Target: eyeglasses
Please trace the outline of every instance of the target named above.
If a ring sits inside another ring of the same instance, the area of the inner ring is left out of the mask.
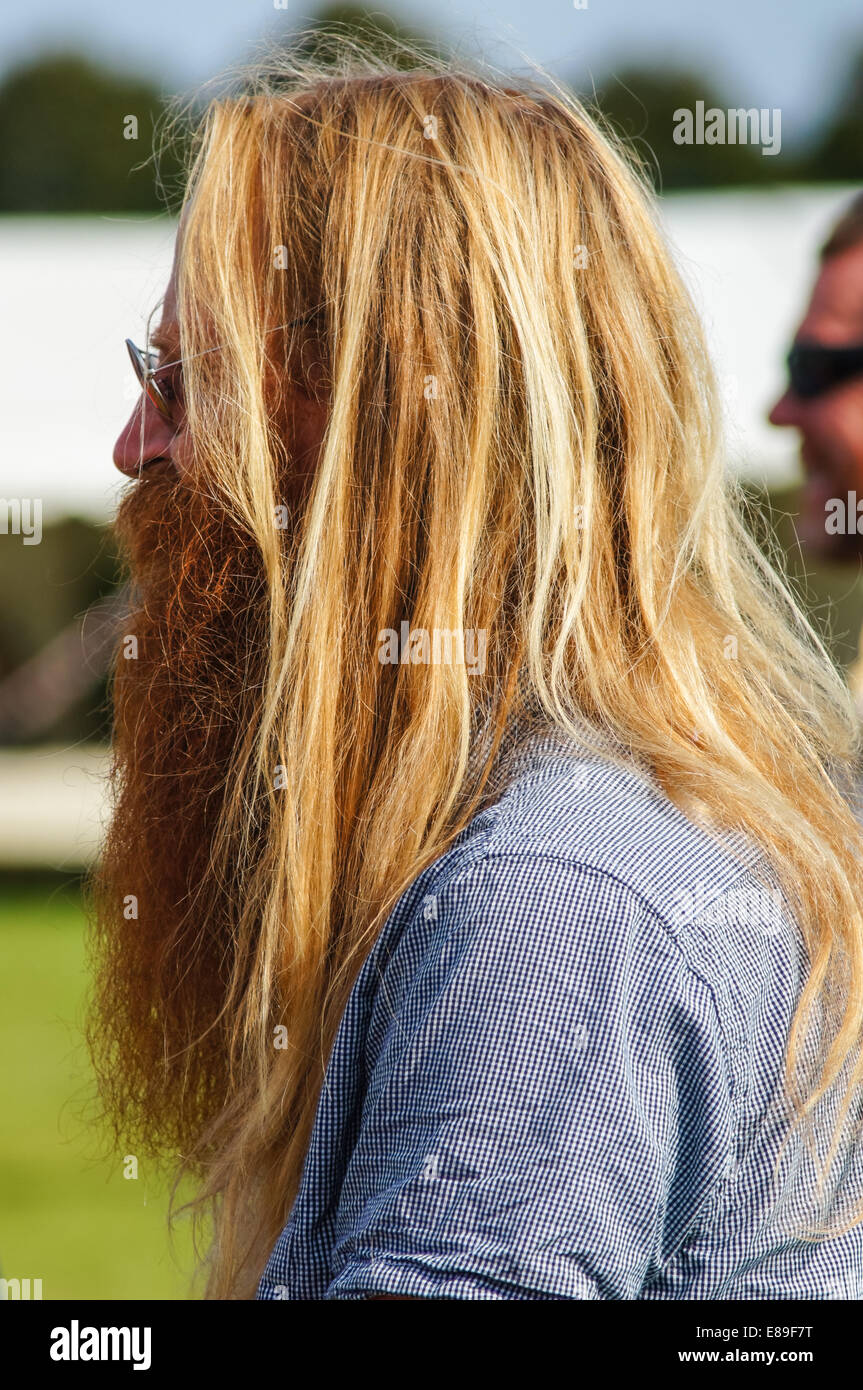
[[[144,392],[161,416],[171,423],[174,423],[173,406],[176,402],[176,394],[172,387],[168,387],[168,394],[156,378],[156,373],[171,367],[180,365],[179,361],[159,365],[158,355],[152,352],[142,350],[128,337],[125,342],[135,373]]]
[[[833,347],[810,343],[795,343],[788,354],[787,363],[792,393],[802,399],[811,399],[822,395],[839,385],[863,373],[863,344],[840,347]]]
[[[156,376],[171,368],[181,367],[183,362],[192,358],[183,358],[167,363],[159,363],[157,354],[140,348],[128,337],[125,342],[136,376],[144,392],[161,416],[172,424],[176,424],[175,409],[179,399],[179,392],[169,383],[161,383]],[[325,306],[321,304],[305,312],[294,320],[267,330],[267,334],[292,327],[302,322]],[[193,355],[197,357],[221,350],[218,346]]]

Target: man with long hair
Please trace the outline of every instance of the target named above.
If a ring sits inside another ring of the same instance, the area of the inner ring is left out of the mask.
[[[819,251],[819,272],[788,356],[789,383],[770,411],[769,419],[775,426],[796,428],[800,438],[800,457],[805,476],[798,530],[802,542],[811,554],[831,560],[863,559],[863,270],[863,191],[842,212]],[[863,711],[863,634],[861,630],[858,657],[847,674],[861,715]]]
[[[420,56],[409,70],[348,51],[329,59],[279,57],[207,108],[198,136],[159,333],[131,356],[145,390],[114,450],[117,466],[135,478],[118,511],[135,594],[115,667],[115,808],[93,889],[95,995],[88,1034],[105,1107],[124,1146],[180,1157],[207,1221],[210,1298],[670,1299],[855,1297],[863,1291],[859,1134],[863,997],[863,842],[846,799],[858,732],[846,689],[786,588],[752,543],[724,474],[714,385],[698,323],[656,225],[648,191],[612,141],[570,96],[539,80],[515,85]]]

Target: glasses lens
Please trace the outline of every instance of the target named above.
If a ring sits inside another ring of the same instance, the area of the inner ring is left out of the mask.
[[[799,344],[792,348],[787,359],[791,388],[795,395],[803,399],[817,397],[863,372],[863,347],[858,346],[833,348],[820,345]]]
[[[146,370],[143,354],[139,348],[135,345],[131,339],[126,339],[125,344],[134,370],[140,384],[144,386]]]
[[[146,393],[151,402],[159,412],[167,419],[171,420],[171,410],[158,385],[155,381],[148,379],[145,386]]]
[[[150,375],[158,368],[158,358],[156,354],[143,351],[127,338],[126,344],[138,381],[148,398],[160,414],[169,421],[173,421],[171,409],[158,384]]]
[[[826,391],[832,383],[832,376],[830,362],[819,348],[797,347],[791,350],[788,360],[789,374],[792,389],[796,395],[804,399],[814,397]]]

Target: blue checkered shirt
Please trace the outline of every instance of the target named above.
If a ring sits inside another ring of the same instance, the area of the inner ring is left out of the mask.
[[[812,1162],[803,1143],[779,1147],[790,1126],[780,1084],[788,1030],[806,970],[806,950],[783,897],[742,837],[718,838],[675,806],[640,766],[583,749],[564,735],[550,731],[515,742],[500,793],[399,899],[356,980],[333,1047],[296,1201],[259,1284],[259,1299],[362,1299],[382,1294],[451,1299],[855,1299],[863,1296],[863,1226],[813,1242],[798,1235],[800,1218],[841,1213],[863,1193],[858,1146],[820,1206],[811,1202]],[[836,1100],[829,1093],[820,1120],[829,1127]]]

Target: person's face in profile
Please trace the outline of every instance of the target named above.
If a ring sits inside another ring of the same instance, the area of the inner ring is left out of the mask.
[[[115,922],[115,907],[130,895],[148,907],[148,930],[112,937],[104,978],[116,1014],[118,990],[134,1014],[133,1033],[144,1037],[153,1012],[146,985],[198,975],[205,983],[221,978],[225,949],[241,909],[232,882],[212,871],[210,856],[225,814],[227,770],[234,766],[257,720],[268,664],[273,577],[258,539],[238,517],[218,485],[206,437],[196,438],[187,420],[174,261],[157,330],[139,348],[154,353],[159,405],[143,390],[113,449],[114,465],[130,480],[121,497],[112,531],[127,574],[129,601],[112,681],[113,743],[118,778],[111,827],[104,841],[95,893],[103,922]],[[268,404],[285,447],[273,462],[275,496],[288,505],[289,525],[279,531],[279,560],[288,571],[307,488],[315,472],[328,411],[323,354],[314,338],[280,333],[273,328]],[[215,1021],[195,1013],[201,1000],[192,988],[159,1000],[186,1036],[189,1027],[205,1036]],[[194,970],[185,954],[184,923],[193,922]],[[143,1104],[158,1105],[159,1068],[153,1068],[154,1091]],[[302,360],[287,362],[289,346]],[[225,345],[215,342],[205,351],[221,351]],[[185,385],[192,380],[187,360]]]
[[[142,392],[114,445],[113,460],[116,467],[127,476],[136,477],[149,465],[159,460],[168,460],[180,475],[189,465],[182,391],[182,365],[175,362],[180,356],[179,330],[177,320],[175,273],[173,269],[164,295],[161,322],[145,347],[158,355],[161,362],[170,365],[156,375],[163,395],[171,407],[171,420],[161,414],[147,394]]]
[[[854,531],[855,517],[851,515],[846,531],[835,534],[826,526],[829,500],[839,498],[846,504],[848,492],[856,492],[863,501],[863,372],[817,395],[798,396],[790,386],[768,414],[772,425],[794,427],[800,432],[801,456],[805,478],[798,529],[801,542],[815,552],[838,555],[863,555],[863,536]],[[863,245],[856,245],[829,258],[820,269],[808,306],[795,335],[795,343],[840,347],[863,345]]]
[[[162,395],[169,402],[171,418],[167,419],[143,390],[115,443],[113,453],[114,466],[127,477],[138,477],[150,465],[164,459],[180,478],[192,468],[192,453],[185,422],[181,352],[176,295],[177,253],[162,303],[160,323],[144,347],[157,354],[160,362],[167,365],[155,375]],[[291,480],[300,494],[315,467],[327,417],[326,404],[297,388],[287,393],[287,428],[293,468]],[[312,385],[320,384],[321,370],[312,353],[304,349],[304,364],[307,378]]]

